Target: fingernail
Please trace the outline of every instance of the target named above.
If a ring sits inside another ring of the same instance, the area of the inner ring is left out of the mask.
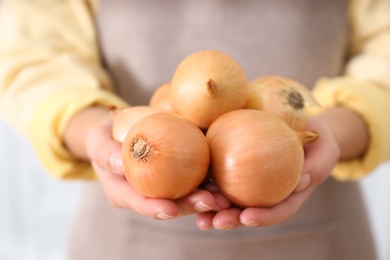
[[[160,212],[162,213],[158,213],[157,215],[157,219],[158,218],[162,220],[166,220],[174,218],[175,217],[170,215]]]
[[[255,221],[250,221],[246,222],[242,222],[243,225],[253,227],[254,226],[258,226],[258,223]]]
[[[194,209],[199,212],[204,212],[212,210],[213,208],[209,206],[201,201],[197,201],[194,205]]]
[[[229,223],[224,226],[216,229],[223,230],[229,230],[233,228],[235,226],[231,223]]]
[[[121,156],[119,152],[115,152],[110,155],[110,165],[112,169],[115,173],[121,173],[123,172],[123,168]]]

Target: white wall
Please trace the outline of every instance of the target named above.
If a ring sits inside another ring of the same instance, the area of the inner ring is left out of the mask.
[[[64,260],[65,246],[72,214],[75,209],[79,191],[79,183],[59,181],[48,176],[40,166],[28,142],[18,134],[14,132],[0,121],[0,260]],[[382,166],[373,174],[362,182],[366,197],[371,219],[379,248],[380,260],[390,260],[390,208],[390,164]]]
[[[64,260],[65,244],[72,214],[75,208],[79,190],[79,183],[73,182],[63,182],[50,177],[46,174],[40,166],[30,146],[26,140],[0,122],[0,260]]]
[[[365,194],[367,205],[370,215],[374,233],[375,234],[378,246],[378,252],[381,260],[390,260],[390,187],[390,162],[381,166],[369,176],[362,181],[362,187]]]

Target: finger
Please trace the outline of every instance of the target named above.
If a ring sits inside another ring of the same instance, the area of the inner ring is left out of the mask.
[[[91,161],[96,162],[99,167],[109,172],[118,174],[123,175],[123,169],[122,164],[121,153],[122,145],[112,139],[112,123],[110,119],[106,119],[108,120],[103,121],[100,125],[89,132],[87,136],[87,153]]]
[[[302,204],[311,193],[314,188],[308,188],[303,191],[291,194],[287,199],[276,205],[268,208],[247,208],[243,210],[239,218],[241,223],[246,226],[254,226],[258,227],[269,226],[281,223],[292,217],[298,210]]]
[[[170,219],[175,217],[179,214],[179,209],[175,203],[170,200],[146,198],[135,191],[123,176],[112,174],[100,168],[96,165],[93,165],[95,170],[100,178],[103,189],[110,204],[116,207],[121,208],[130,209],[142,215],[157,219]]]
[[[216,203],[216,207],[215,210],[217,211],[230,208],[231,206],[231,202],[224,196],[220,193],[218,192],[212,192],[213,196],[214,195]]]
[[[216,202],[216,208],[215,210],[227,209],[230,208],[231,204],[230,201],[219,192],[219,188],[218,187],[214,181],[208,180],[201,185],[202,189],[208,190],[209,191],[215,196]]]
[[[295,192],[299,192],[305,189],[310,186],[311,180],[311,175],[308,173],[303,173],[301,177],[297,186],[294,191]]]
[[[316,186],[324,181],[329,175],[333,168],[339,160],[340,152],[339,148],[329,129],[326,125],[321,124],[321,125],[311,127],[318,129],[320,135],[319,139],[312,143],[305,145],[305,162],[303,172],[305,174],[310,174],[310,186]]]
[[[325,138],[323,138],[315,144],[311,144],[306,148],[307,150],[304,167],[304,174],[310,174],[310,187],[316,186],[323,182],[327,178],[338,161],[338,156],[336,155],[339,151],[337,145],[332,143]]]
[[[198,227],[202,230],[208,230],[212,228],[213,226],[213,219],[216,214],[217,213],[209,211],[207,212],[203,212],[198,214],[197,222],[196,222]]]
[[[216,209],[216,201],[214,195],[209,192],[210,191],[202,190],[196,190],[194,191],[188,195],[175,201],[180,210],[179,213],[180,217],[181,216],[203,212],[206,212],[211,210]]]
[[[242,225],[240,221],[240,215],[242,210],[238,208],[229,208],[229,209],[218,211],[215,215],[213,219],[213,224],[214,228],[221,230],[228,230],[242,226]]]

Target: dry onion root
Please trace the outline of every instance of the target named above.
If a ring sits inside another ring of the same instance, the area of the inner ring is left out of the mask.
[[[283,120],[271,113],[258,110],[242,109],[226,113],[217,119],[209,128],[206,136],[209,144],[211,155],[211,173],[222,194],[237,206],[244,207],[268,207],[280,202],[288,196],[296,187],[303,169],[304,157],[303,145],[316,140],[319,136],[316,131],[298,132],[291,129]]]
[[[189,120],[193,122],[202,129],[208,128],[211,123],[222,114],[232,110],[243,108],[247,100],[248,90],[248,83],[245,74],[237,62],[225,53],[209,50],[193,53],[180,62],[174,73],[171,83],[171,91],[174,109]]]
[[[209,167],[210,157],[209,148],[205,136],[197,126],[180,116],[170,113],[165,113],[152,114],[144,117],[132,126],[128,132],[122,147],[122,157],[125,176],[134,189],[143,195],[150,198],[173,199],[181,198],[194,190],[205,178]]]
[[[306,87],[294,80],[279,76],[271,75],[258,78],[249,83],[249,88],[248,101],[245,108],[252,109],[258,109],[264,111],[273,113],[283,119],[289,126],[295,130],[300,131],[305,128],[308,116],[308,107],[319,106],[319,105],[312,94]]]

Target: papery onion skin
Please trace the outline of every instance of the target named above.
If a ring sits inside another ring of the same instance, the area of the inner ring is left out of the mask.
[[[267,75],[256,79],[249,82],[249,89],[248,100],[245,108],[250,109],[258,109],[264,111],[273,113],[283,119],[289,126],[298,131],[305,129],[309,115],[309,109],[312,107],[318,107],[319,104],[310,91],[305,86],[294,80],[285,77],[274,75]]]
[[[177,112],[196,124],[200,128],[204,129],[208,128],[211,123],[222,114],[232,110],[243,108],[247,100],[248,86],[246,75],[238,63],[225,53],[213,50],[205,50],[191,54],[181,61],[174,73],[171,83],[171,90],[174,108]]]
[[[112,135],[114,140],[118,142],[123,143],[126,135],[128,131],[131,127],[133,125],[139,120],[144,117],[151,114],[158,113],[162,112],[163,110],[154,107],[146,106],[133,106],[118,108],[114,106],[108,107],[111,118],[113,122]]]
[[[234,204],[241,207],[269,207],[280,202],[293,192],[297,185],[302,173],[304,158],[303,141],[308,142],[314,141],[318,138],[318,134],[314,132],[296,133],[280,118],[270,113],[257,110],[242,109],[226,113],[216,120],[209,128],[206,136],[210,147],[211,157],[211,173],[221,192]]]
[[[150,198],[169,199],[178,199],[188,194],[200,185],[206,176],[208,170],[210,158],[209,148],[205,136],[197,126],[180,116],[170,113],[157,113],[145,117],[140,120],[130,129],[122,146],[122,157],[124,172],[128,181],[136,191],[145,196]]]
[[[149,102],[149,106],[161,109],[169,112],[176,113],[176,112],[173,106],[173,101],[171,95],[171,89],[170,82],[167,82],[162,85],[155,90]]]

